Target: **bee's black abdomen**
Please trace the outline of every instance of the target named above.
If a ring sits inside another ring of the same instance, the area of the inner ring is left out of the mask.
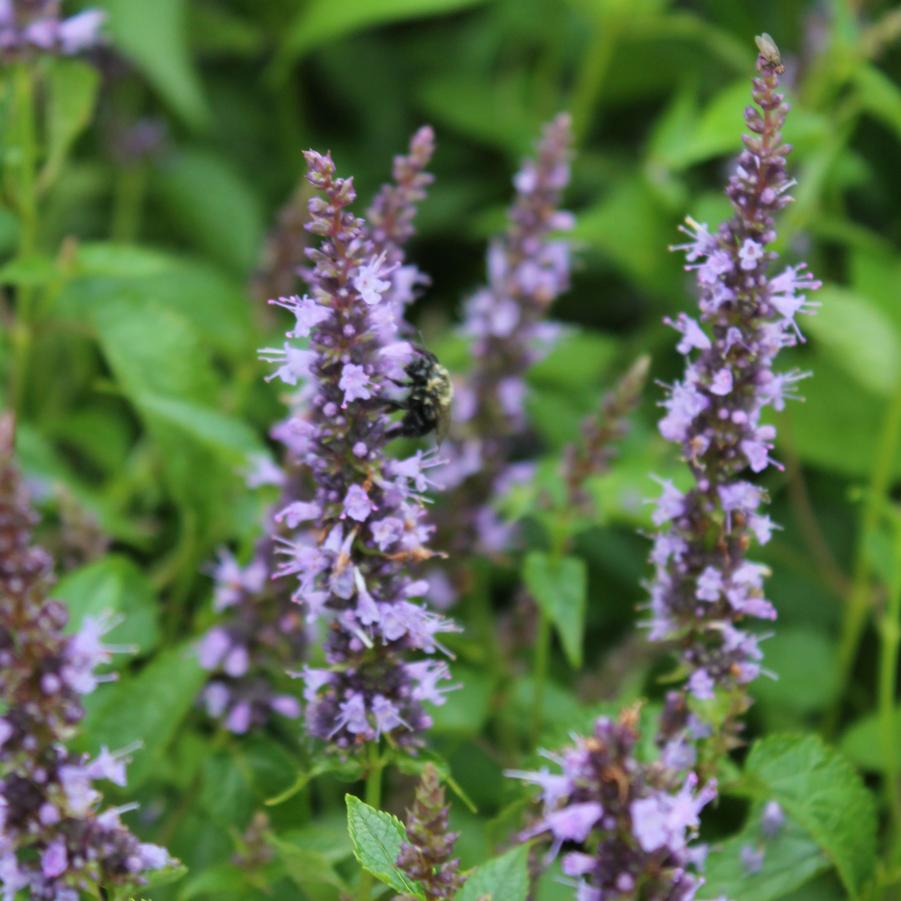
[[[391,402],[392,407],[405,410],[403,418],[389,430],[388,437],[423,437],[434,431],[439,433],[439,439],[445,430],[453,389],[447,372],[438,362],[435,355],[424,349],[418,349],[418,355],[404,368],[408,379],[409,394],[402,402]]]

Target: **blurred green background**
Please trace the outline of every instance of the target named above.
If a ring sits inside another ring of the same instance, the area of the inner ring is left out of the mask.
[[[147,623],[128,687],[168,684],[173,695],[153,753],[135,766],[179,795],[192,784],[197,811],[183,811],[158,836],[196,865],[224,859],[233,828],[284,781],[270,745],[250,767],[265,783],[238,811],[221,809],[218,780],[240,780],[227,756],[211,776],[194,779],[203,726],[184,727],[201,675],[179,671],[172,647],[208,620],[209,581],[201,570],[221,543],[250,545],[264,501],[248,496],[238,471],[281,411],[276,388],[264,384],[255,351],[280,331],[254,287],[265,235],[300,183],[303,148],[331,149],[341,173],[354,175],[364,206],[417,126],[427,121],[437,129],[436,182],[421,210],[410,255],[433,279],[412,318],[451,366],[465,367],[465,349],[452,333],[462,299],[482,278],[485,238],[502,226],[513,173],[546,119],[562,108],[573,113],[578,147],[568,205],[578,216],[574,284],[553,315],[577,328],[533,374],[531,412],[552,461],[618,373],[641,352],[652,353],[654,378],[675,379],[681,364],[661,317],[693,306],[692,283],[668,249],[685,214],[713,224],[729,212],[721,191],[739,144],[755,58],[754,35],[766,30],[782,48],[791,109],[787,129],[797,200],[781,219],[780,248],[789,263],[804,259],[824,282],[819,315],[805,323],[809,342],[786,356],[815,375],[800,388],[806,399],[780,416],[778,456],[786,470],[766,477],[782,530],[763,555],[774,571],[770,592],[781,613],[777,634],[767,645],[767,666],[783,678],[759,683],[750,731],[818,725],[842,740],[857,763],[878,770],[872,721],[874,629],[864,630],[864,654],[856,655],[848,598],[864,583],[860,622],[880,606],[896,566],[888,504],[901,476],[898,423],[901,418],[901,179],[897,177],[901,148],[901,7],[847,0],[698,0],[103,0],[111,44],[93,59],[102,75],[96,85],[81,84],[81,64],[61,60],[53,71],[72,109],[83,106],[78,139],[42,202],[39,247],[30,259],[13,259],[18,225],[11,211],[0,211],[1,280],[40,292],[28,376],[19,396],[21,455],[54,524],[63,496],[98,523],[119,556],[102,564],[107,603],[143,611]],[[647,688],[649,664],[636,665],[632,636],[645,568],[648,476],[679,473],[673,453],[655,434],[661,389],[652,383],[616,471],[593,484],[602,518],[583,532],[579,548],[591,567],[586,671],[577,678],[557,659],[555,677],[584,698],[628,698]],[[500,803],[496,768],[476,748],[479,673],[464,676],[471,693],[438,721],[449,756],[467,752],[461,783],[489,811]],[[99,694],[87,729],[92,741],[147,732],[147,722],[119,722],[124,696]],[[85,605],[98,585],[77,574],[63,588]],[[549,701],[563,723],[576,704],[561,692]]]

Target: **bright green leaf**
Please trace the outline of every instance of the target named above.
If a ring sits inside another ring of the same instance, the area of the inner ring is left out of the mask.
[[[55,58],[48,74],[47,92],[48,100],[46,113],[47,121],[47,159],[41,175],[41,185],[46,187],[55,180],[73,143],[90,122],[101,77],[96,67],[78,60],[61,58]]]
[[[704,883],[702,898],[726,897],[750,901],[775,901],[782,898],[830,867],[830,863],[818,846],[792,819],[787,818],[777,836],[769,840],[760,832],[760,817],[763,805],[759,803],[752,809],[745,827],[739,834],[722,843],[712,844],[704,865]],[[763,862],[759,872],[749,872],[742,858],[742,850],[748,847],[763,853]]]
[[[837,870],[849,894],[856,898],[873,873],[876,861],[876,814],[874,800],[859,776],[845,759],[814,735],[778,735],[755,742],[744,767],[753,793],[760,801],[775,800],[815,840]]]
[[[892,323],[877,307],[863,298],[835,286],[828,285],[816,293],[816,298],[821,306],[816,316],[803,319],[803,328],[815,337],[826,354],[852,378],[865,388],[883,396],[891,396],[901,380],[901,340]]]
[[[394,816],[374,808],[352,795],[346,794],[345,799],[347,807],[348,831],[353,847],[355,858],[364,869],[396,891],[409,893],[418,898],[424,899],[423,892],[394,864],[406,838],[406,831],[403,824]]]
[[[834,700],[841,688],[838,679],[834,646],[824,634],[811,629],[786,627],[779,630],[764,643],[765,667],[776,675],[776,679],[764,678],[757,680],[752,690],[754,695],[762,701],[802,714],[821,710]],[[810,673],[817,673],[817,678],[811,678]]]
[[[454,901],[479,901],[487,897],[491,901],[525,901],[529,888],[528,861],[529,848],[525,845],[520,845],[501,855],[478,866],[455,897]]]
[[[587,598],[587,571],[583,559],[575,557],[564,557],[558,560],[545,553],[534,551],[527,555],[524,566],[524,577],[527,588],[557,631],[569,662],[575,668],[581,667],[585,614]]]

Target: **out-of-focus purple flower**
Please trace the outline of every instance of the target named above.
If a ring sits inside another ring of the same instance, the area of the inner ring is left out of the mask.
[[[20,0],[0,0],[0,56],[10,60],[40,52],[46,52],[64,55],[74,55],[95,47],[101,41],[101,30],[106,17],[105,13],[98,10],[88,9],[66,19],[61,18],[58,0],[33,0],[27,3]]]
[[[744,477],[780,465],[771,458],[776,429],[761,420],[766,407],[781,409],[800,373],[774,373],[772,364],[781,349],[802,340],[795,317],[812,311],[806,292],[820,286],[801,265],[771,277],[768,272],[777,255],[769,249],[776,237],[774,215],[791,201],[785,161],[789,148],[782,143],[781,131],[788,108],[778,90],[781,67],[760,55],[752,92],[755,105],[744,114],[750,132],[726,190],[735,214],[715,232],[689,218],[683,229],[689,240],[675,248],[686,252],[686,269],[695,272],[699,295],[699,321],[683,314],[669,323],[682,335],[677,348],[688,358],[684,378],[670,388],[659,430],[664,437],[678,444],[694,478],[694,486],[683,494],[666,481],[652,518],[660,529],[650,556],[655,566],[650,602],[652,639],[678,642],[688,677],[688,690],[699,699],[712,699],[717,688],[734,689],[758,676],[762,654],[755,634],[743,630],[749,619],[774,620],[776,612],[762,592],[766,568],[746,559],[753,541],[766,542],[774,525],[760,510],[765,492]]]
[[[523,840],[547,834],[551,841],[550,859],[562,852],[562,870],[573,878],[578,898],[627,898],[640,884],[643,897],[691,901],[701,881],[695,872],[703,855],[689,844],[697,836],[700,810],[716,796],[715,782],[699,786],[696,774],[668,767],[663,761],[645,764],[636,757],[637,711],[628,709],[615,721],[603,716],[596,722],[593,734],[549,757],[559,764],[561,773],[511,771],[506,774],[541,786],[544,812],[538,821],[524,832]]]
[[[0,886],[9,899],[22,889],[33,899],[77,899],[81,893],[95,893],[97,886],[132,888],[144,883],[146,871],[167,866],[172,862],[165,850],[140,843],[119,820],[117,810],[101,811],[102,794],[93,783],[105,779],[124,787],[126,757],[134,747],[111,752],[104,747],[94,760],[66,748],[84,714],[80,698],[107,677],[95,675],[94,668],[107,662],[115,648],[104,643],[103,636],[112,623],[107,619],[85,620],[80,631],[65,636],[67,612],[60,603],[46,599],[51,580],[51,560],[31,542],[35,519],[13,462],[13,429],[11,416],[0,419],[0,688],[5,706],[0,721]]]
[[[557,331],[549,334],[545,320],[551,304],[569,287],[570,244],[554,234],[572,227],[572,217],[559,210],[562,193],[568,182],[571,135],[570,116],[561,113],[545,127],[535,158],[527,160],[514,180],[516,197],[509,212],[506,233],[490,243],[487,255],[488,283],[466,301],[462,331],[469,340],[473,366],[457,388],[450,440],[442,444],[442,455],[447,461],[440,474],[443,483],[454,492],[453,510],[445,510],[442,528],[449,540],[470,554],[479,536],[493,540],[492,547],[509,543],[509,533],[486,528],[486,504],[498,494],[496,487],[514,456],[514,447],[527,430],[525,415],[526,373],[549,351]]]

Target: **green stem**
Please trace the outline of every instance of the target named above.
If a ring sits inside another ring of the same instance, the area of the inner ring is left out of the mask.
[[[895,832],[901,824],[901,807],[898,792],[898,753],[895,741],[895,701],[899,655],[901,643],[901,517],[895,524],[895,535],[892,583],[889,587],[888,602],[881,622],[880,635],[879,716],[885,774],[884,787],[886,799]]]
[[[381,804],[382,784],[382,775],[384,763],[380,755],[378,743],[372,743],[369,748],[369,764],[365,786],[365,800],[368,805],[379,810]],[[369,872],[364,870],[360,880],[357,898],[361,901],[370,901],[373,884],[373,877]]]
[[[532,674],[534,688],[530,735],[532,749],[536,746],[539,740],[543,724],[544,700],[548,673],[551,645],[551,625],[545,611],[538,605],[538,625],[533,660],[533,670]],[[559,570],[561,562],[569,549],[571,532],[569,512],[565,509],[560,511],[559,517],[552,530],[551,545],[549,553],[551,566],[554,571]]]
[[[845,613],[838,655],[839,684],[846,687],[857,656],[871,603],[871,576],[868,552],[871,537],[875,531],[891,483],[901,437],[901,385],[891,400],[885,415],[872,474],[865,499],[855,553],[851,591]],[[830,713],[826,732],[833,732],[839,721],[841,698]]]
[[[38,220],[36,181],[36,137],[34,93],[35,89],[33,73],[26,63],[15,68],[13,79],[13,106],[12,148],[14,152],[13,175],[20,229],[18,253],[20,260],[33,255],[37,244]],[[32,288],[27,285],[20,285],[17,291],[16,317],[12,335],[13,346],[11,403],[14,410],[21,412],[27,380],[28,360],[32,338]]]
[[[571,106],[576,144],[582,144],[587,135],[593,116],[623,23],[621,16],[611,15],[603,18],[598,17],[592,25],[592,35],[584,55],[573,93]]]
[[[537,745],[543,724],[544,699],[547,676],[551,636],[550,623],[544,611],[538,607],[538,626],[533,661],[533,680],[534,688],[530,735],[532,748]]]
[[[113,204],[111,232],[112,239],[117,242],[132,243],[139,237],[143,205],[147,181],[147,169],[145,164],[138,163],[133,165],[122,166],[117,176]]]

